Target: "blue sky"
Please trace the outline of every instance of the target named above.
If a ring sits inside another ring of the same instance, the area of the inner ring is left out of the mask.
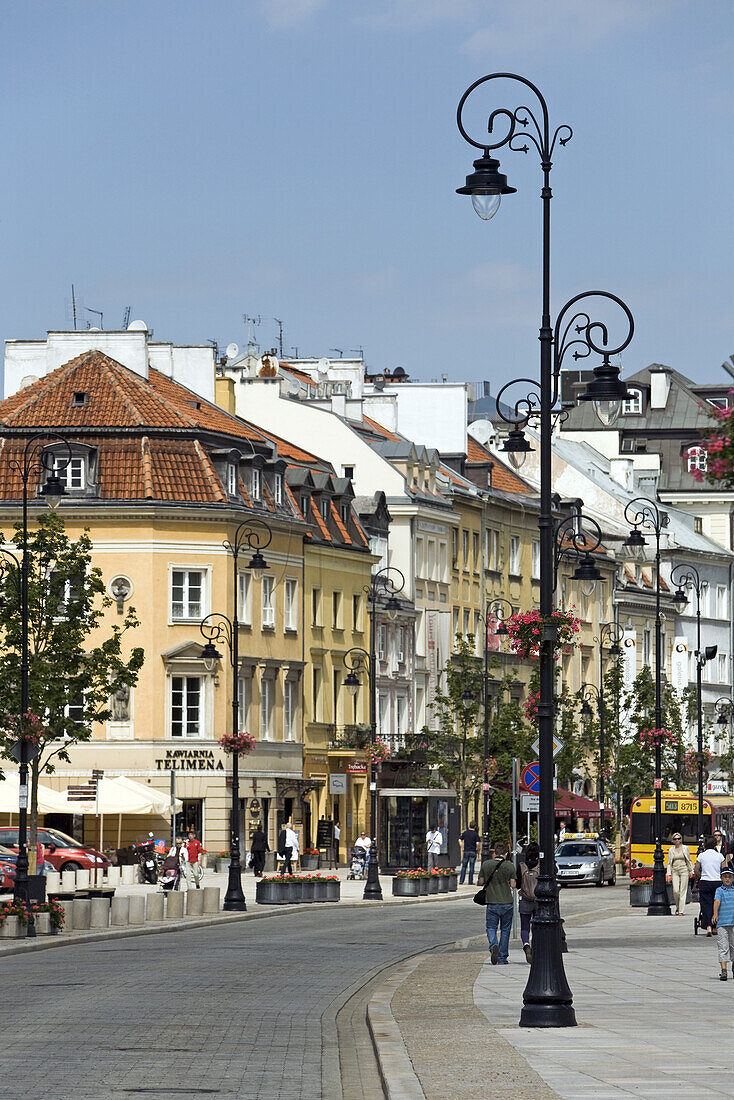
[[[494,387],[537,364],[540,242],[540,170],[536,158],[502,150],[502,167],[519,193],[506,198],[493,222],[482,224],[456,190],[471,167],[472,153],[455,128],[456,102],[470,82],[493,70],[514,70],[532,79],[547,97],[553,124],[571,123],[575,137],[555,158],[553,173],[553,308],[590,286],[614,291],[630,303],[637,333],[623,360],[626,372],[659,360],[699,379],[720,380],[720,362],[734,350],[734,308],[730,272],[734,252],[731,52],[734,14],[730,0],[208,0],[52,0],[2,3],[3,200],[0,212],[0,331],[4,338],[40,337],[47,329],[69,327],[67,305],[72,281],[86,306],[103,311],[105,328],[119,327],[127,304],[165,340],[246,344],[242,314],[261,315],[257,337],[266,348],[276,343],[275,315],[285,321],[284,349],[317,355],[363,346],[371,368],[405,367],[413,377],[490,378]],[[486,110],[519,102],[507,95],[485,100]]]

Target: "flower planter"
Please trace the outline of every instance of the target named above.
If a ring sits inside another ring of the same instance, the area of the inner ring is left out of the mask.
[[[327,900],[331,902],[338,902],[340,899],[340,883],[337,879],[336,881],[327,881],[326,885],[327,887]]]
[[[304,871],[313,871],[318,870],[320,861],[320,855],[305,854],[301,856],[301,869]]]
[[[421,892],[421,880],[416,878],[394,877],[392,881],[392,892],[393,896],[402,897],[417,897]]]
[[[449,880],[450,876],[444,874],[438,877],[438,893],[444,893],[449,892],[449,888],[450,882]]]
[[[285,904],[287,900],[286,896],[287,888],[285,884],[276,882],[266,879],[260,879],[256,885],[256,903],[275,905]]]
[[[230,865],[230,859],[228,858],[224,859],[219,857],[217,859],[217,869],[218,873],[228,873]]]
[[[43,912],[35,914],[35,926],[37,935],[50,935],[52,932],[50,913]]]
[[[448,876],[449,880],[449,892],[453,892],[457,891],[458,887],[458,874],[454,872]]]
[[[16,916],[8,916],[0,927],[0,938],[18,938],[26,933],[26,926],[20,924],[20,919]]]
[[[428,894],[429,890],[429,883],[428,878],[422,878],[418,880],[420,889],[419,891],[421,896]]]
[[[330,884],[326,881],[317,879],[313,883],[313,902],[325,902],[329,900],[328,893],[328,888]]]
[[[632,882],[629,887],[630,899],[630,905],[634,907],[647,907],[650,901],[652,890],[652,883],[636,883]]]
[[[299,883],[301,890],[301,901],[304,903],[312,903],[314,900],[314,885],[313,881],[308,881]]]
[[[439,876],[433,876],[433,875],[427,880],[428,884],[428,894],[437,894],[439,891]],[[444,876],[440,876],[442,878]]]
[[[287,885],[288,903],[300,903],[303,899],[302,882],[289,882]]]

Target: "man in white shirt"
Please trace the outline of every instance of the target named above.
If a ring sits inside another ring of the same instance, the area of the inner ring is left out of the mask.
[[[442,841],[442,835],[437,827],[434,827],[426,833],[427,855],[427,867],[428,871],[437,866],[437,858],[441,851]]]
[[[333,835],[334,860],[337,868],[339,864],[339,857],[340,835],[341,833],[339,821],[334,822]]]
[[[371,842],[371,838],[367,836],[363,830],[354,844],[354,848],[363,848],[365,852],[365,868],[369,865]]]
[[[291,848],[289,861],[297,867],[299,858],[299,838],[298,833],[294,830],[292,822],[288,821],[285,826],[286,836],[286,851]]]

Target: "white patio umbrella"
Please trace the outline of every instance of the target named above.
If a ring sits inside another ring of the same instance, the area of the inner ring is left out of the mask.
[[[100,850],[103,842],[104,815],[118,815],[118,847],[120,846],[121,820],[123,814],[140,815],[169,815],[171,810],[170,798],[161,792],[124,776],[115,777],[105,776],[98,781],[97,798],[89,801],[69,801],[65,793],[60,795],[63,805],[59,807],[54,807],[54,812],[63,812],[73,814],[94,815],[100,817]],[[179,811],[184,803],[176,798],[175,811]]]
[[[3,770],[4,776],[0,783],[0,812],[13,814],[19,812],[19,772]],[[66,812],[67,801],[65,794],[39,783],[38,788],[38,812],[43,813],[51,813]],[[30,775],[29,777],[29,795],[30,793]]]

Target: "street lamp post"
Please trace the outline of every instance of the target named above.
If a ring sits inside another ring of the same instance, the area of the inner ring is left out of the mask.
[[[669,517],[654,501],[642,496],[629,501],[624,510],[625,520],[633,525],[628,538],[623,545],[636,557],[644,556],[646,542],[642,530],[652,531],[655,539],[656,584],[655,588],[656,606],[655,632],[655,728],[659,731],[662,727],[662,622],[660,606],[661,584],[661,564],[660,544],[662,530],[668,525]],[[661,842],[662,746],[659,734],[655,738],[655,845],[652,892],[647,911],[648,915],[671,915],[671,909],[667,899],[664,858]]]
[[[370,744],[374,745],[377,733],[376,692],[377,667],[376,648],[377,609],[378,596],[381,591],[385,598],[385,611],[393,621],[402,607],[397,597],[404,587],[406,579],[400,570],[391,566],[386,566],[372,574],[370,585],[365,590],[368,595],[371,621],[369,654],[357,646],[348,651],[344,659],[350,671],[344,684],[354,696],[360,685],[357,673],[361,670],[367,672],[370,692]],[[367,877],[362,900],[382,900],[382,891],[379,879],[379,867],[377,837],[377,764],[373,751],[370,755],[370,825],[371,843]],[[347,662],[347,657],[356,662],[353,666]]]
[[[218,640],[224,640],[229,650],[233,681],[232,694],[232,737],[236,737],[239,732],[239,702],[238,689],[239,667],[239,628],[238,609],[239,581],[238,560],[244,552],[252,554],[247,567],[255,579],[260,578],[268,566],[261,551],[271,543],[272,531],[264,521],[253,519],[242,522],[236,529],[233,540],[224,543],[224,547],[233,555],[233,616],[231,620],[222,613],[214,612],[205,617],[199,628],[207,641],[201,652],[207,669],[211,671],[221,657],[214,644]],[[230,825],[230,857],[228,885],[223,904],[224,911],[246,911],[246,905],[241,878],[242,873],[240,851],[239,822],[239,777],[238,754],[235,749],[232,753],[232,805]]]
[[[520,1022],[521,1026],[563,1027],[576,1025],[571,992],[563,968],[554,855],[553,733],[554,719],[553,684],[553,649],[557,633],[551,622],[553,603],[552,430],[554,411],[559,395],[560,366],[567,350],[576,344],[575,356],[582,359],[595,351],[603,357],[581,399],[592,401],[601,422],[613,423],[627,390],[610,358],[629,345],[634,327],[631,313],[621,300],[605,292],[588,292],[574,297],[562,308],[553,330],[550,303],[550,174],[555,143],[566,145],[573,133],[566,124],[551,132],[547,104],[537,87],[524,77],[510,73],[493,73],[474,82],[461,97],[457,112],[457,125],[464,139],[482,153],[459,193],[470,195],[476,212],[486,221],[497,213],[502,195],[514,193],[492,153],[504,146],[526,153],[532,145],[539,153],[543,178],[542,198],[542,302],[540,332],[540,378],[515,380],[530,385],[533,391],[515,404],[514,417],[502,416],[512,427],[503,449],[519,464],[531,448],[523,430],[532,417],[540,420],[540,496],[539,519],[540,565],[540,610],[544,623],[539,656],[540,697],[537,709],[540,749],[540,875],[536,889],[537,909],[533,921],[534,949]],[[462,124],[465,101],[476,89],[498,79],[516,82],[538,100],[540,121],[525,104],[513,109],[501,108],[491,111],[481,142],[473,139]],[[621,306],[629,322],[629,336],[616,347],[609,347],[607,325],[592,319],[578,303],[590,296],[602,297]],[[504,131],[498,141],[490,141],[497,122]],[[497,411],[503,415],[498,394]]]
[[[671,570],[671,580],[678,587],[673,597],[679,613],[683,613],[688,603],[687,591],[692,590],[696,596],[696,618],[697,640],[695,655],[696,663],[697,757],[698,798],[697,833],[699,840],[703,835],[704,826],[703,803],[703,766],[704,762],[703,745],[702,680],[702,671],[705,664],[716,656],[718,646],[707,646],[702,651],[701,640],[701,604],[702,582],[697,569],[693,565],[679,564]]]
[[[71,448],[66,438],[56,433],[38,432],[27,439],[21,459],[9,459],[8,466],[21,476],[22,488],[22,538],[20,559],[12,552],[3,550],[2,554],[12,568],[19,593],[21,618],[20,719],[29,712],[29,611],[28,588],[29,563],[28,554],[28,488],[32,476],[43,478],[39,493],[52,508],[56,507],[66,491],[64,475],[71,459]],[[38,751],[22,735],[14,747],[12,754],[19,764],[19,810],[18,855],[14,888],[14,900],[24,903],[28,913],[27,936],[33,938],[36,934],[34,917],[30,904],[28,873],[27,824],[28,804],[28,766]],[[47,450],[49,443],[61,444],[65,449],[65,457],[61,459]]]

